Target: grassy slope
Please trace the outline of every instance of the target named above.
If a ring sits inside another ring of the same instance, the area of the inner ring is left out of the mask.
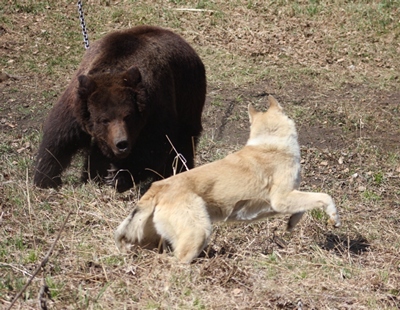
[[[399,209],[400,205],[399,72],[399,1],[108,1],[84,1],[90,40],[98,38],[108,31],[140,24],[155,24],[173,29],[184,36],[199,52],[207,68],[209,84],[208,106],[205,112],[205,128],[197,162],[202,163],[216,159],[238,148],[245,138],[248,126],[245,108],[249,101],[263,107],[265,90],[277,96],[299,126],[304,167],[302,189],[329,192],[336,200],[343,218],[343,227],[335,231],[326,226],[324,214],[318,211],[308,213],[293,235],[283,234],[284,219],[275,219],[249,225],[217,225],[209,250],[209,257],[189,266],[178,265],[170,255],[139,250],[133,255],[123,256],[116,251],[112,238],[113,231],[137,199],[135,191],[120,195],[107,188],[78,184],[77,162],[67,173],[65,186],[58,192],[33,188],[31,183],[33,159],[40,139],[40,125],[48,110],[63,90],[80,61],[83,49],[75,4],[64,1],[8,1],[0,6],[0,69],[13,77],[0,84],[0,204],[0,304],[7,305],[22,287],[52,244],[68,211],[73,213],[49,262],[17,304],[23,309],[35,308],[43,277],[49,287],[53,301],[47,301],[51,309],[120,309],[124,307],[146,309],[293,309],[301,305],[306,309],[397,309],[400,304],[400,268]],[[177,10],[197,8],[204,11]]]

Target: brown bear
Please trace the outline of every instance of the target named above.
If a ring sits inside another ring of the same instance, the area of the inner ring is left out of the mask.
[[[34,184],[43,188],[55,188],[61,185],[61,174],[69,165],[74,155],[82,149],[87,158],[82,176],[83,181],[93,179],[112,184],[121,192],[132,187],[135,182],[169,176],[173,174],[172,165],[177,154],[172,149],[171,143],[186,161],[186,166],[191,169],[194,165],[194,150],[202,130],[201,117],[206,95],[206,79],[204,66],[200,58],[189,44],[177,34],[162,28],[150,26],[140,26],[125,30],[113,32],[93,43],[86,52],[80,65],[66,90],[50,112],[44,125],[42,141],[38,152],[34,180]],[[183,161],[179,160],[177,171],[182,169]]]

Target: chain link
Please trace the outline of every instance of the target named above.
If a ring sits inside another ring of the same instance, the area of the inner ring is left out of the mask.
[[[82,30],[83,38],[85,49],[88,49],[89,47],[89,41],[86,29],[86,25],[85,23],[83,10],[82,5],[82,1],[80,0],[78,0],[78,7],[79,17],[81,25]]]

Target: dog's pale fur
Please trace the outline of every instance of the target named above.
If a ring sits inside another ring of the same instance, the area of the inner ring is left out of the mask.
[[[328,194],[304,192],[298,191],[300,180],[300,151],[294,122],[283,113],[282,108],[273,97],[269,96],[270,107],[266,113],[258,112],[250,105],[249,114],[251,124],[250,137],[245,147],[221,160],[201,166],[161,181],[155,182],[138,203],[133,211],[118,227],[115,234],[116,243],[120,249],[127,248],[132,244],[156,248],[161,237],[171,243],[175,255],[180,261],[188,263],[198,256],[208,242],[212,229],[212,221],[252,221],[279,214],[291,214],[288,224],[288,230],[292,230],[301,218],[305,211],[320,207],[324,208],[329,217],[329,222],[337,227],[341,224],[334,202]]]

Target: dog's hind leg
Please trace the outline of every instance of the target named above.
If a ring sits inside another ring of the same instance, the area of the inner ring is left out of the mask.
[[[297,224],[300,219],[300,215],[296,215],[296,214],[317,208],[322,207],[325,211],[329,217],[328,222],[336,227],[340,227],[340,221],[338,213],[335,205],[332,198],[328,194],[322,193],[301,192],[297,190],[295,190],[286,195],[274,195],[271,199],[271,203],[272,207],[276,212],[290,214],[294,214],[294,217],[289,220],[289,227],[293,224]]]
[[[180,197],[172,203],[167,205],[158,205],[154,214],[154,221],[157,233],[170,242],[173,248],[175,256],[183,263],[189,263],[198,256],[207,244],[212,230],[212,224],[206,209],[205,203],[201,197],[191,193]]]
[[[136,244],[146,248],[157,248],[160,238],[155,229],[153,221],[153,216],[154,206],[148,201],[140,202],[134,208],[130,215],[120,224],[116,230],[114,235],[117,246],[121,251],[129,249],[131,244]]]
[[[287,227],[287,231],[291,232],[297,224],[301,219],[304,213],[305,212],[300,212],[292,214],[290,218],[289,219]]]
[[[189,234],[180,236],[175,245],[174,253],[178,260],[183,263],[191,263],[194,259],[198,257],[201,252],[206,246],[208,242],[210,234],[204,230],[198,231],[193,231]]]

